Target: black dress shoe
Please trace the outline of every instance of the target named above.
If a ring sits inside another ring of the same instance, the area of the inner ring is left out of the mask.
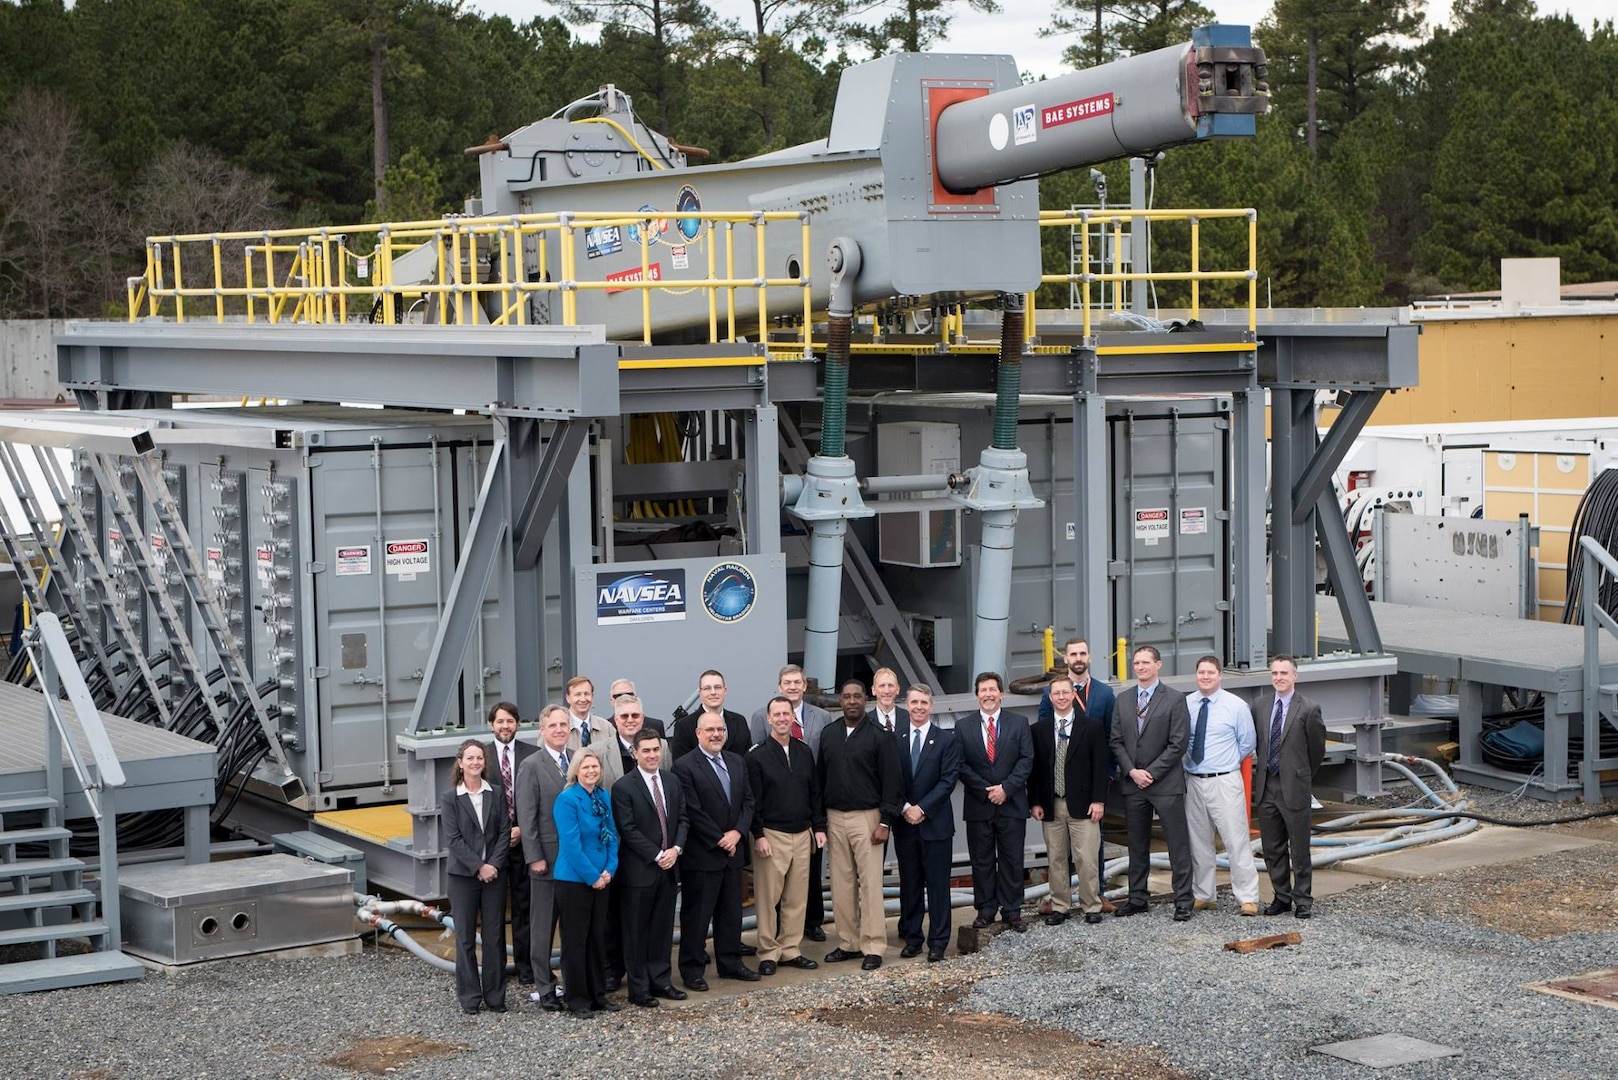
[[[581,1008],[569,1005],[567,1009],[568,1014],[575,1019],[587,1019],[591,1017],[592,1013],[590,1007],[586,1006]]]
[[[1295,919],[1306,920],[1312,917],[1312,908],[1297,907],[1294,912]]]
[[[603,987],[605,992],[610,993],[615,992],[622,988],[623,983],[621,977],[609,975],[604,978]]]
[[[480,1010],[480,1007],[470,1007],[462,1006],[461,1011],[467,1015],[477,1015]]]
[[[828,939],[822,927],[815,926],[813,927],[807,927],[804,932],[804,937],[809,940],[817,942],[824,942]]]
[[[532,974],[525,976],[519,976],[518,981],[520,985],[531,986],[535,984],[535,980]]]
[[[805,970],[813,970],[819,967],[819,963],[803,955],[788,959],[784,959],[780,961],[780,966],[788,966]]]
[[[662,998],[673,1001],[682,1001],[687,999],[689,995],[684,991],[670,985],[658,987],[653,987],[650,992],[653,997]],[[702,981],[702,989],[706,989],[706,983]],[[688,986],[693,985],[687,982]]]
[[[1009,928],[1018,933],[1025,933],[1027,930],[1027,925],[1020,915],[1015,915],[1005,919],[1006,924]]]
[[[719,977],[723,979],[730,979],[751,982],[759,981],[761,977],[759,972],[744,966],[731,971],[725,971],[719,972]]]
[[[839,947],[826,954],[824,958],[824,962],[834,963],[862,959],[864,955],[861,951],[849,951]]]
[[[591,1010],[613,1013],[621,1011],[622,1006],[614,1002],[603,999],[591,1002]]]
[[[988,915],[980,915],[972,921],[971,925],[973,929],[984,929],[993,924],[993,917]]]
[[[759,963],[758,972],[759,976],[773,976],[777,970],[777,965],[775,961],[765,960]]]
[[[868,971],[873,971],[879,969],[882,965],[882,958],[874,954],[869,954],[864,957],[861,965],[862,969]]]
[[[1053,911],[1045,916],[1044,921],[1045,925],[1054,927],[1062,924],[1068,920],[1069,916],[1069,912],[1059,912]]]
[[[1126,903],[1117,907],[1114,912],[1114,917],[1128,917],[1145,913],[1149,910],[1146,904]]]
[[[1292,909],[1290,902],[1278,900],[1274,900],[1263,909],[1263,913],[1267,916],[1274,916],[1283,914]]]
[[[740,947],[740,955],[746,957],[756,956],[758,951],[756,946],[743,943]]]
[[[691,979],[682,979],[682,983],[687,990],[702,992],[708,991],[711,988],[705,978],[699,977]]]
[[[1188,907],[1177,907],[1174,912],[1173,916],[1173,920],[1177,922],[1187,922],[1192,918],[1193,910]]]
[[[658,1000],[654,996],[640,997],[631,996],[629,999],[630,1004],[643,1008],[654,1008],[659,1006]]]
[[[928,953],[927,960],[929,963],[938,962],[944,959],[945,953],[945,948],[931,948]]]
[[[1099,912],[1085,913],[1084,920],[1085,922],[1092,925],[1101,923],[1103,920],[1103,915]]]
[[[912,958],[920,954],[923,946],[919,943],[908,943],[901,949],[900,954],[901,958],[907,959]]]
[[[490,1006],[486,1006],[487,1011],[494,1013],[506,1013],[508,1010],[506,1005],[503,1002],[502,1004]]]

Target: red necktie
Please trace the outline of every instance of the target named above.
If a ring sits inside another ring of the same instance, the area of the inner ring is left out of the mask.
[[[991,765],[995,762],[996,750],[995,746],[996,740],[996,727],[994,718],[990,716],[987,721],[987,735],[985,745],[987,760]]]
[[[797,719],[795,715],[791,728],[791,737],[800,740],[804,739],[804,730],[800,721]]]

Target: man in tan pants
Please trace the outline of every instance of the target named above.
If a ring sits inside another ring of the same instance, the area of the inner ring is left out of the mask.
[[[1100,821],[1105,812],[1109,758],[1103,726],[1076,708],[1073,679],[1065,675],[1053,679],[1048,688],[1054,716],[1036,720],[1030,727],[1035,761],[1028,786],[1032,817],[1041,822],[1047,849],[1052,909],[1045,919],[1046,925],[1060,925],[1073,915],[1073,900],[1068,870],[1070,853],[1077,866],[1079,901],[1086,923],[1094,924],[1102,921],[1097,866]]]
[[[842,722],[829,723],[821,734],[818,762],[820,781],[826,807],[832,883],[833,913],[841,945],[825,956],[827,962],[861,959],[865,971],[880,968],[886,946],[882,891],[883,857],[891,826],[902,810],[903,786],[896,740],[866,717],[867,696],[862,682],[850,679],[841,689]]]
[[[769,735],[747,753],[747,770],[755,807],[751,827],[754,851],[754,886],[759,948],[759,975],[773,975],[779,965],[810,969],[819,965],[800,952],[808,890],[811,851],[823,848],[827,842],[825,815],[814,760],[806,742],[790,734],[796,718],[791,700],[778,696],[766,704]]]

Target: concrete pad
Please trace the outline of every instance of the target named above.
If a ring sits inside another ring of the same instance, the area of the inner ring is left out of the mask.
[[[1312,1051],[1317,1052],[1373,1068],[1383,1068],[1461,1055],[1461,1050],[1395,1033],[1388,1033],[1358,1039],[1311,1047]]]
[[[1520,829],[1485,825],[1470,834],[1441,842],[1355,860],[1349,864],[1355,874],[1394,880],[1423,878],[1447,872],[1484,865],[1516,862],[1543,855],[1585,849],[1604,842],[1530,828]]]

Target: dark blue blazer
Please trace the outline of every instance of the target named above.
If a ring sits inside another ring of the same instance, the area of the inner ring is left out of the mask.
[[[713,871],[742,866],[747,850],[754,811],[753,796],[745,759],[725,749],[720,753],[729,774],[730,797],[728,802],[716,770],[699,747],[675,761],[674,772],[685,790],[689,843],[681,856],[681,864],[693,870]],[[742,839],[732,855],[727,855],[717,842],[731,828],[741,833]]]
[[[954,816],[951,797],[959,776],[961,760],[960,747],[955,731],[943,729],[936,723],[931,724],[915,768],[911,765],[910,742],[911,726],[906,722],[893,736],[898,746],[903,784],[903,803],[919,806],[925,815],[919,826],[911,826],[900,816],[894,825],[898,829],[915,828],[922,840],[946,840],[954,835]]]
[[[1001,709],[996,740],[996,757],[992,764],[988,761],[981,713],[975,710],[957,719],[955,730],[962,761],[960,776],[964,788],[963,821],[987,821],[999,816],[1026,820],[1029,816],[1027,784],[1032,771],[1033,748],[1028,721],[1019,714]],[[1007,801],[997,806],[988,800],[986,788],[996,784],[1003,785]]]
[[[1090,719],[1100,722],[1104,740],[1110,739],[1112,721],[1116,703],[1116,694],[1108,684],[1095,676],[1092,670],[1089,682],[1089,689],[1082,712]],[[1043,691],[1036,719],[1043,721],[1054,721],[1054,712],[1048,687]],[[1108,761],[1108,776],[1115,778],[1118,774],[1116,761]]]

